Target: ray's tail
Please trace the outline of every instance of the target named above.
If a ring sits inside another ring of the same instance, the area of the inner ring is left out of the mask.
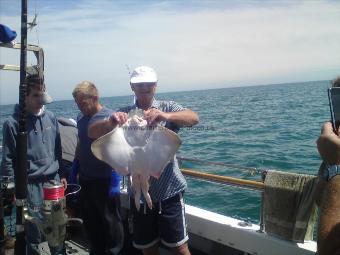
[[[140,200],[142,192],[143,194],[143,195],[149,208],[152,209],[152,201],[150,196],[148,192],[149,188],[149,182],[148,182],[150,177],[149,176],[145,176],[138,174],[132,174],[132,187],[134,191],[134,199],[136,208],[139,212],[140,208]]]

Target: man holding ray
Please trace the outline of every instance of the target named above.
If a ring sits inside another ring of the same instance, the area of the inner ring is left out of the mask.
[[[152,206],[151,210],[143,201],[140,206],[140,211],[133,207],[133,220],[134,246],[139,249],[143,249],[143,254],[159,254],[158,248],[160,240],[166,246],[170,248],[173,254],[181,254],[186,255],[190,254],[187,244],[188,237],[186,227],[183,194],[187,186],[186,182],[180,171],[175,155],[166,166],[158,179],[151,177],[149,191],[152,201]],[[152,68],[145,66],[140,66],[135,69],[132,74],[130,80],[130,86],[136,97],[136,101],[133,105],[119,109],[119,111],[110,115],[106,120],[95,123],[88,128],[89,136],[94,139],[100,137],[109,132],[119,125],[125,123],[128,118],[127,114],[132,110],[141,109],[144,114],[143,118],[147,123],[148,126],[157,127],[161,126],[171,130],[176,133],[184,126],[191,126],[198,123],[198,115],[190,109],[185,108],[173,101],[159,101],[154,98],[158,80],[155,72]],[[148,155],[150,158],[156,155]],[[160,148],[165,145],[159,144]]]

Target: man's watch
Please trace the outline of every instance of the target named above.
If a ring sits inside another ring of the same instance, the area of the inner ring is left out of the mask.
[[[326,170],[325,172],[324,170],[323,176],[326,181],[330,181],[334,176],[339,175],[340,175],[340,165],[327,165]]]

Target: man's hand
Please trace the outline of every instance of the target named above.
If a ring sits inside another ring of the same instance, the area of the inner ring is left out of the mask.
[[[121,125],[125,123],[126,122],[128,118],[128,114],[124,112],[116,112],[111,115],[109,120],[112,125],[112,126]]]
[[[144,117],[148,124],[148,125],[152,126],[156,126],[159,122],[163,121],[167,121],[168,119],[168,113],[163,112],[155,108],[152,108],[144,112]]]
[[[125,123],[127,121],[128,115],[127,113],[121,112],[115,112],[107,119],[97,121],[89,126],[88,131],[88,136],[93,139],[96,139],[108,133],[114,129],[117,125],[121,125]]]
[[[323,126],[322,128],[320,137],[316,140],[318,150],[320,155],[325,162],[330,165],[340,165],[340,137],[335,133],[334,133],[332,125],[330,122],[326,122]]]

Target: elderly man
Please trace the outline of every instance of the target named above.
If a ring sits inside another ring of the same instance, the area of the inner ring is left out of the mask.
[[[143,203],[138,211],[133,204],[133,215],[134,245],[137,249],[142,249],[144,255],[159,254],[159,242],[170,248],[173,254],[181,254],[186,255],[190,254],[187,244],[188,237],[186,229],[183,194],[187,186],[186,182],[180,171],[176,157],[165,167],[162,174],[158,180],[151,177],[149,192],[154,203],[151,210]],[[131,75],[130,84],[131,88],[135,95],[137,101],[133,105],[122,108],[117,112],[108,117],[106,121],[97,122],[89,127],[89,136],[93,138],[97,138],[110,131],[117,126],[125,122],[127,118],[127,113],[138,108],[144,110],[144,117],[150,126],[154,126],[158,124],[166,127],[177,133],[181,127],[194,125],[198,123],[198,115],[191,110],[185,108],[173,101],[159,101],[154,98],[158,80],[155,72],[152,68],[145,66],[140,66],[135,69]]]
[[[59,173],[62,174],[61,155],[62,151],[61,146],[60,135],[57,120],[53,113],[45,109],[43,100],[44,92],[44,87],[42,79],[37,75],[30,75],[26,77],[27,85],[27,94],[25,100],[27,111],[27,153],[28,173],[27,192],[28,212],[31,217],[42,218],[41,211],[43,203],[43,185],[51,180],[60,181]],[[19,105],[15,105],[15,111],[3,125],[3,152],[0,172],[1,176],[14,176],[14,168],[17,164],[18,160],[16,151],[17,139],[19,130],[18,129]],[[27,221],[27,252],[29,255],[34,254],[40,254],[38,246],[42,241],[42,235],[36,225]],[[51,255],[61,254],[65,254],[64,244],[60,247],[54,247],[50,246]],[[66,185],[66,180],[64,177],[61,181]]]
[[[102,106],[99,101],[99,94],[96,86],[92,83],[87,81],[83,81],[75,87],[72,94],[78,107],[81,112],[77,119],[79,143],[77,156],[79,161],[79,182],[82,188],[80,192],[80,205],[86,231],[89,237],[91,248],[90,255],[117,255],[122,253],[124,235],[123,232],[123,227],[120,214],[120,199],[119,190],[120,176],[114,172],[110,166],[99,160],[93,155],[90,147],[93,140],[88,137],[88,127],[90,123],[94,123],[108,115],[112,114],[112,111]]]
[[[340,255],[340,176],[340,139],[339,135],[340,133],[339,126],[337,134],[333,131],[333,127],[331,122],[326,122],[322,128],[321,134],[317,141],[317,145],[320,155],[324,161],[320,168],[319,177],[320,175],[320,183],[319,187],[324,191],[320,192],[321,198],[319,202],[320,206],[318,234],[317,242],[318,244],[318,255]],[[340,77],[333,81],[333,87],[340,87]]]

